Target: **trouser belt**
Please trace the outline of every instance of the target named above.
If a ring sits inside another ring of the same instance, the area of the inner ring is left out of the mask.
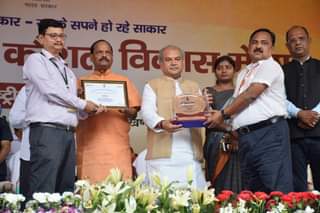
[[[266,127],[275,123],[285,118],[282,116],[276,116],[269,119],[258,122],[259,123],[252,124],[238,128],[236,131],[240,134],[242,135],[247,134],[253,131]]]
[[[60,124],[59,123],[43,122],[33,122],[35,123],[31,123],[30,125],[31,129],[33,127],[46,127],[58,129],[72,132],[76,132],[75,131],[76,128],[72,126]]]

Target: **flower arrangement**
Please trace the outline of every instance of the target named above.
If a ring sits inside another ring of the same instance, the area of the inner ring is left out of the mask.
[[[286,213],[316,213],[320,212],[320,193],[316,191],[310,192],[293,192],[286,194],[278,191],[274,191],[267,195],[265,192],[255,192],[255,193],[246,190],[242,191],[236,196],[233,192],[225,190],[220,193],[217,197],[217,204],[219,207],[220,213]]]
[[[309,213],[315,213],[320,212],[320,193],[315,191],[313,192],[293,193],[285,194],[276,191],[269,194],[262,192],[243,191],[239,194],[235,194],[231,191],[225,190],[215,197],[213,189],[197,190],[192,185],[192,174],[188,174],[189,183],[185,186],[171,183],[166,179],[161,179],[159,175],[153,175],[151,186],[143,184],[144,176],[140,176],[135,180],[123,180],[122,175],[118,169],[114,169],[108,177],[100,183],[96,184],[91,184],[85,180],[76,181],[76,188],[74,192],[65,192],[61,195],[57,193],[33,193],[33,200],[28,201],[23,212],[28,213],[38,212],[49,213],[78,213],[82,212],[95,213],[105,212],[129,213],[204,213],[220,212],[221,213],[298,213],[302,212]],[[26,199],[20,195],[4,193],[0,195],[0,213],[13,213],[20,212],[20,204]]]
[[[206,190],[200,191],[193,188],[190,181],[188,185],[184,187],[176,187],[174,183],[169,183],[166,179],[162,180],[159,175],[154,175],[152,178],[152,187],[143,184],[144,176],[140,176],[134,181],[123,181],[120,171],[116,169],[111,171],[111,173],[105,181],[95,185],[91,185],[85,181],[78,181],[76,184],[76,193],[82,197],[82,210],[85,212],[121,212],[130,213],[137,212],[141,213],[156,212],[164,212],[168,213],[179,212],[210,212],[210,213],[214,211],[215,198],[213,190]]]
[[[63,192],[62,196],[58,193],[34,193],[33,196],[33,200],[31,200],[26,203],[26,207],[24,210],[25,213],[36,213],[34,212],[43,213],[57,213],[55,212],[64,213],[79,213],[81,212],[80,207],[81,201],[81,197],[71,192]]]
[[[9,193],[3,193],[1,194],[0,195],[0,212],[7,213],[11,212],[14,213],[19,212],[21,205],[21,201],[22,203],[25,199],[24,196],[20,195],[13,194]]]

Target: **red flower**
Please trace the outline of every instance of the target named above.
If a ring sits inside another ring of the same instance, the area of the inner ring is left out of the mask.
[[[249,201],[253,200],[253,193],[250,191],[244,190],[246,191],[241,191],[239,195],[236,197],[239,199],[246,200],[244,201]]]
[[[232,191],[228,190],[224,190],[222,191],[221,191],[219,195],[217,197],[219,200],[223,202],[224,201],[229,200],[234,193]]]
[[[291,195],[289,195],[290,193],[287,195],[283,195],[281,198],[281,199],[284,203],[288,205],[289,208],[292,208],[293,206],[293,201],[294,197]]]
[[[224,190],[220,192],[223,194],[230,195],[230,196],[234,194],[232,191],[228,190]]]
[[[301,197],[302,195],[303,200],[315,200],[316,199],[316,195],[314,193],[310,192],[301,192]]]
[[[222,202],[226,201],[230,199],[231,195],[222,193],[220,193],[217,197],[218,200]]]
[[[279,191],[272,191],[270,194],[271,197],[276,196],[276,197],[280,197],[284,195],[284,193]]]
[[[275,200],[271,199],[272,200],[268,200],[266,204],[266,209],[271,210],[271,208],[277,204],[277,202]]]
[[[267,200],[269,196],[264,192],[255,192],[254,194],[258,200]]]
[[[252,192],[248,190],[244,190],[239,193],[243,193],[253,195],[253,192]]]
[[[296,203],[297,201],[297,203],[301,201],[303,197],[301,192],[292,192],[288,193],[288,196],[292,197],[293,201],[294,199]]]

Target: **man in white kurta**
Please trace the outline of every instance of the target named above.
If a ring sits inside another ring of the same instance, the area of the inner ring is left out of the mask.
[[[29,187],[30,165],[30,152],[29,135],[30,129],[25,120],[26,116],[26,101],[27,103],[26,87],[24,86],[20,90],[10,111],[9,116],[9,121],[12,127],[17,129],[21,129],[23,130],[20,148],[20,158],[19,167],[16,165],[19,169],[19,175],[20,193],[27,197],[29,192]]]
[[[150,184],[151,176],[156,173],[160,175],[161,178],[166,178],[170,181],[178,181],[178,185],[181,186],[186,185],[188,181],[187,174],[188,172],[192,171],[192,184],[198,188],[206,188],[206,183],[199,159],[195,155],[195,146],[192,141],[192,130],[189,128],[184,128],[180,125],[176,125],[171,122],[170,118],[166,118],[160,114],[159,107],[160,97],[167,96],[163,92],[158,90],[163,90],[162,86],[167,89],[166,85],[174,85],[172,96],[182,95],[183,93],[180,83],[187,84],[196,85],[196,90],[199,88],[195,82],[182,79],[181,74],[184,65],[183,56],[183,52],[180,48],[173,46],[167,46],[160,50],[160,66],[164,76],[158,79],[152,80],[145,85],[143,93],[142,108],[141,112],[144,121],[148,128],[148,131],[152,131],[152,134],[160,134],[166,132],[169,134],[170,142],[170,149],[169,154],[165,157],[157,156],[157,150],[151,150],[150,141],[148,141],[146,167],[146,176]],[[160,81],[158,89],[157,89],[149,84]],[[155,141],[156,145],[158,145],[163,141]],[[202,147],[198,145],[198,150],[202,150]],[[168,100],[173,99],[173,97],[169,97]],[[165,81],[165,85],[161,83]],[[159,98],[156,94],[160,94]]]

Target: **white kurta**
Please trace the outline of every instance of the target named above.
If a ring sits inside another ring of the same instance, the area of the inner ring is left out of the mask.
[[[27,99],[26,90],[25,92],[26,86],[22,87],[18,94],[12,107],[9,114],[9,121],[10,125],[14,128],[21,129],[23,129],[23,131],[20,149],[20,157],[21,159],[26,161],[30,161],[30,152],[29,135],[30,129],[27,124],[25,120],[26,114],[26,103]]]
[[[191,140],[191,136],[190,129],[184,128],[177,132],[173,133],[172,142],[172,153],[170,158],[157,159],[151,160],[146,160],[146,177],[150,184],[152,174],[157,173],[163,178],[167,177],[169,181],[178,181],[179,185],[183,185],[187,184],[187,171],[191,166],[193,173],[193,185],[196,187],[201,189],[207,186],[203,172],[201,167],[201,163],[194,159],[194,157]],[[164,131],[162,130],[155,130],[154,128],[158,122],[165,119],[157,113],[156,99],[156,95],[148,83],[144,88],[142,102],[142,106],[141,111],[142,117],[146,125],[154,131],[157,132]],[[182,94],[178,81],[175,81],[176,89],[176,95]]]
[[[17,183],[18,183],[20,175],[20,151],[21,143],[18,138],[14,135],[14,139],[11,143],[11,148],[9,153],[6,159],[7,166],[9,171],[10,182],[14,184],[14,186],[15,188]]]

